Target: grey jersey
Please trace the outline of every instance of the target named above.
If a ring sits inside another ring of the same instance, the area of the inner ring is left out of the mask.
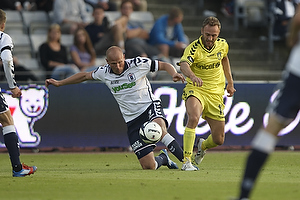
[[[153,101],[158,99],[154,97],[150,83],[146,76],[149,71],[153,72],[158,70],[158,61],[154,61],[148,58],[136,57],[137,58],[129,59],[125,59],[125,69],[123,73],[119,75],[113,73],[111,68],[108,64],[100,67],[91,74],[95,80],[100,80],[106,84],[110,90],[117,102],[120,108],[122,114],[125,121],[128,122],[136,118],[142,114],[150,105]]]

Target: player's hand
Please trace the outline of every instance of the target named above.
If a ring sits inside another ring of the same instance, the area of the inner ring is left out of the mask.
[[[233,95],[236,91],[236,90],[233,85],[231,86],[232,85],[227,85],[226,89],[228,93],[227,97],[228,95],[228,97],[232,97]]]
[[[45,86],[48,87],[49,85],[53,85],[57,87],[59,87],[58,81],[54,79],[46,79],[45,82]]]
[[[22,94],[21,90],[17,87],[13,88],[15,89],[11,89],[12,95],[13,98],[17,98],[21,96]]]
[[[173,77],[173,81],[176,82],[181,80],[183,84],[185,80],[185,79],[183,75],[182,74],[176,73]]]
[[[203,83],[202,79],[194,75],[192,76],[190,76],[191,81],[192,81],[194,86],[196,86],[200,87],[204,84]]]

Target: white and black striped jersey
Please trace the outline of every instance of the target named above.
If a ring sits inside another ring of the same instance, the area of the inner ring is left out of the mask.
[[[1,31],[0,32],[0,48],[2,53],[4,47],[6,49],[8,48],[10,51],[13,47],[13,43],[11,37],[7,34]]]
[[[150,83],[146,76],[149,71],[152,72],[158,71],[158,61],[140,57],[125,60],[125,69],[123,73],[119,75],[113,73],[110,65],[101,66],[91,74],[95,80],[100,80],[106,84],[110,90],[116,100],[118,104],[122,114],[125,121],[128,122],[136,118],[142,114],[150,105],[154,100],[158,99],[154,97]]]
[[[17,85],[14,78],[14,70],[13,59],[12,55],[13,43],[11,37],[7,34],[1,31],[0,32],[0,54],[3,64],[5,75],[10,89],[12,89],[16,87]]]

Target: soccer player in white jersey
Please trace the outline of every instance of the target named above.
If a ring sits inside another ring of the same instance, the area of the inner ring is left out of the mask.
[[[19,143],[18,138],[11,113],[4,97],[0,91],[0,122],[3,128],[2,130],[4,137],[4,142],[8,151],[10,158],[13,170],[13,177],[21,177],[32,174],[36,171],[37,167],[35,166],[30,167],[24,164],[21,164],[20,160]],[[11,37],[7,34],[3,32],[5,28],[6,20],[6,13],[0,9],[0,49],[1,57],[6,78],[13,98],[17,98],[22,95],[21,91],[18,87],[14,78],[14,72],[13,59],[11,51],[12,51],[13,45]]]
[[[259,173],[261,168],[266,161],[269,155],[273,152],[278,140],[277,136],[279,132],[291,122],[296,116],[300,108],[300,55],[300,5],[298,5],[295,16],[292,20],[288,40],[289,47],[293,47],[286,65],[283,75],[283,81],[279,83],[276,90],[280,90],[275,100],[268,105],[267,112],[270,114],[268,123],[266,127],[262,127],[257,133],[252,142],[252,150],[248,157],[241,186],[239,199],[247,200],[249,197]]]
[[[161,142],[166,145],[176,158],[181,162],[183,161],[183,151],[176,140],[167,131],[168,124],[161,105],[161,101],[154,96],[152,92],[151,86],[146,76],[148,72],[155,72],[159,70],[164,70],[172,76],[174,82],[179,81],[185,82],[185,78],[175,70],[174,66],[168,63],[152,60],[148,58],[140,57],[125,60],[125,56],[120,48],[116,46],[111,46],[106,53],[106,57],[107,65],[98,67],[95,71],[89,72],[81,72],[63,80],[58,81],[53,79],[46,79],[45,84],[47,87],[52,84],[57,87],[65,85],[80,83],[89,80],[99,80],[103,82],[107,85],[117,102],[128,128],[127,132],[130,144],[138,159],[143,169],[157,169],[161,166],[164,165],[171,169],[178,169],[177,164],[168,157],[167,151],[164,148],[159,155],[154,158],[153,150],[156,145],[154,144],[147,144],[142,141],[139,136],[139,128],[147,121],[156,121],[161,127],[163,132]]]

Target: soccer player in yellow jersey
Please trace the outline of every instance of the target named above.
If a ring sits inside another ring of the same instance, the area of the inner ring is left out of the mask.
[[[207,17],[203,22],[201,30],[201,36],[190,44],[185,50],[180,62],[180,68],[182,72],[187,78],[187,83],[183,91],[182,97],[185,102],[186,110],[188,118],[183,138],[184,156],[184,163],[181,170],[191,171],[198,170],[197,166],[192,165],[191,160],[195,138],[195,129],[199,123],[199,119],[202,113],[202,118],[206,120],[210,127],[211,133],[206,140],[201,138],[197,142],[198,151],[195,157],[196,164],[200,164],[205,154],[206,150],[223,144],[225,135],[224,126],[225,128],[225,118],[223,113],[224,107],[223,98],[225,86],[225,76],[227,80],[227,84],[226,88],[229,97],[233,96],[235,90],[231,73],[230,65],[228,55],[228,45],[226,40],[218,37],[221,29],[221,25],[218,19],[214,17]]]

